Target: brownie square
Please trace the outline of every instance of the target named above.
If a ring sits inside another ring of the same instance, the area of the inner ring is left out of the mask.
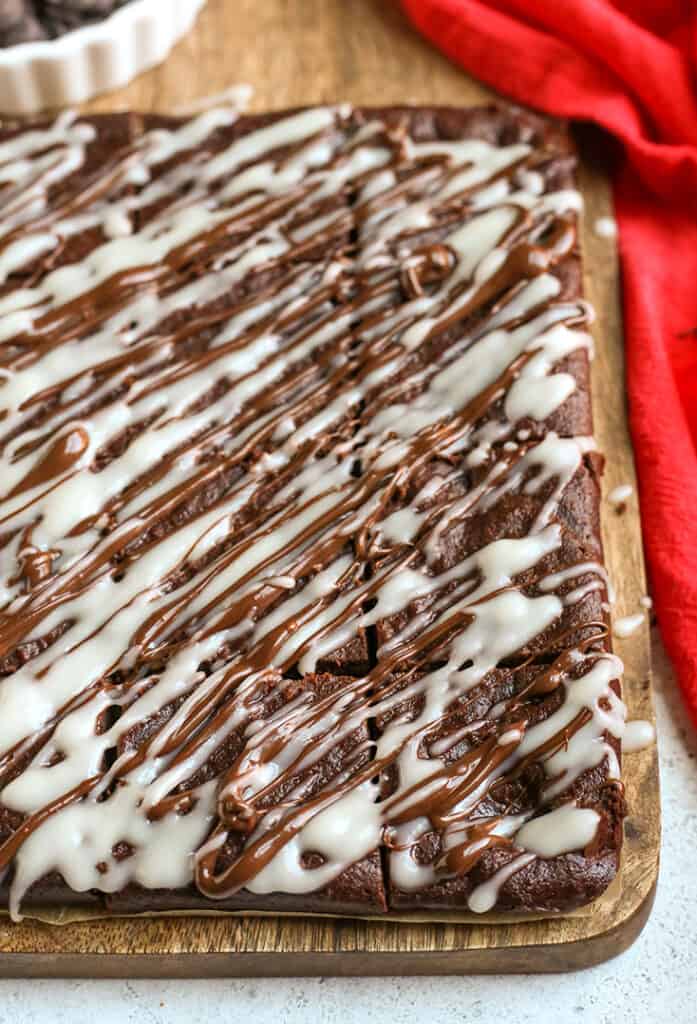
[[[417,748],[403,747],[382,774],[382,798],[387,822],[389,897],[392,908],[487,910],[539,912],[565,910],[582,905],[602,893],[617,872],[625,808],[621,784],[612,775],[617,746],[612,737],[596,763],[575,776],[559,773],[551,799],[546,793],[549,775],[532,742],[525,748],[524,737],[542,731],[546,736],[546,756],[562,756],[586,723],[582,717],[564,716],[565,697],[593,671],[604,671],[606,656],[591,653],[572,664],[562,655],[554,663],[493,670],[463,696],[451,701],[436,724],[423,733]],[[424,717],[423,697],[410,695],[414,685],[391,678],[385,686],[393,696],[389,713],[377,721],[382,734],[378,750],[390,748],[392,732],[403,732],[405,719],[417,723]],[[578,851],[557,851],[555,827],[560,815],[576,815]],[[525,830],[535,838],[544,835],[542,857],[527,856],[510,843],[509,834]],[[432,777],[446,779],[428,822],[418,813]],[[495,779],[476,803],[472,799],[482,775],[482,760]],[[503,772],[516,745],[523,753],[512,771]],[[556,715],[564,726],[557,732],[552,725]],[[590,819],[590,830],[585,834],[586,818]],[[515,871],[506,870],[518,860]],[[400,702],[400,693],[410,693]],[[473,809],[461,810],[469,802]]]

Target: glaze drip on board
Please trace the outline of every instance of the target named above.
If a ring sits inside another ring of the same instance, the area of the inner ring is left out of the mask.
[[[19,822],[0,848],[0,865],[11,869],[11,911],[34,882],[57,870],[74,891],[196,887],[214,901],[241,892],[314,893],[382,845],[392,885],[407,894],[465,874],[492,850],[504,861],[469,895],[472,910],[496,905],[501,887],[539,858],[592,848],[600,816],[574,800],[574,787],[593,770],[619,789],[618,743],[626,713],[618,693],[622,664],[607,650],[607,624],[597,611],[607,583],[598,543],[579,532],[568,507],[568,494],[593,478],[591,436],[553,429],[579,387],[591,348],[588,308],[555,271],[574,250],[579,194],[554,186],[548,160],[525,141],[415,140],[402,123],[343,107],[302,110],[235,136],[236,111],[223,107],[139,134],[66,198],[65,183],[86,164],[96,128],[68,116],[0,143],[3,208],[0,385],[3,462],[0,646],[6,676],[0,684],[0,802]],[[544,772],[535,806],[516,807],[491,795],[537,765]],[[482,521],[502,522],[501,535],[479,538]],[[499,673],[507,679],[500,698],[484,700]],[[70,260],[85,233],[97,241]],[[525,513],[509,521],[512,502]]]

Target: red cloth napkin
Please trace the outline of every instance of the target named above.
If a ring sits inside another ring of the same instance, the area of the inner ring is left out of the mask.
[[[450,57],[497,90],[551,114],[598,123],[622,143],[622,155],[613,181],[622,271],[631,430],[638,468],[644,537],[658,621],[695,725],[697,723],[697,5],[692,0],[489,0],[401,0],[413,24]]]

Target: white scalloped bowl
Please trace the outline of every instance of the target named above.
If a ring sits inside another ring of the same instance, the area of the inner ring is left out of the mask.
[[[206,0],[132,0],[103,21],[72,31],[56,39],[21,44],[0,50],[0,112],[9,115],[34,114],[43,109],[69,106],[83,102],[102,92],[122,87],[141,72],[161,62],[175,44],[190,28]]]

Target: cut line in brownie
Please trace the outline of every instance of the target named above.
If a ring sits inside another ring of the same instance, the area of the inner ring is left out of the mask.
[[[599,532],[599,460],[591,437],[589,309],[582,299],[573,150],[563,127],[513,108],[356,109],[345,105],[241,117],[226,107],[187,120],[130,114],[44,122],[0,135],[0,277],[0,441],[4,486],[0,502],[0,864],[9,907],[73,904],[120,912],[212,908],[371,915],[408,908],[566,910],[598,896],[617,868],[623,809],[619,768],[621,666],[608,649],[608,591]]]

